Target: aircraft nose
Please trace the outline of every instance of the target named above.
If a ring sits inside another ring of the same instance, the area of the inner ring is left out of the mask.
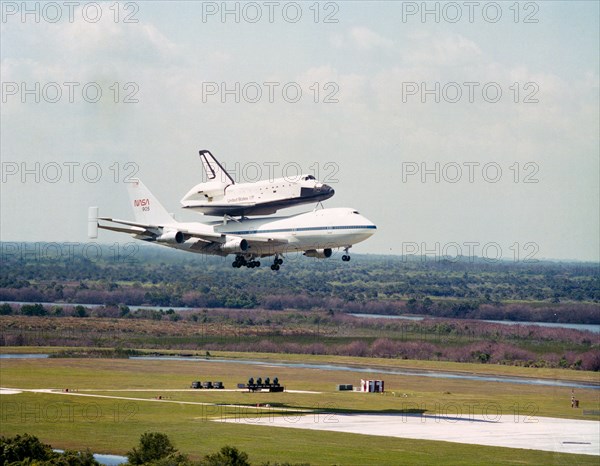
[[[364,224],[368,226],[369,228],[369,234],[371,235],[375,233],[377,229],[377,226],[370,220],[363,216],[361,216],[364,222]]]
[[[320,191],[324,194],[328,195],[329,198],[335,194],[335,190],[330,186],[326,184],[324,184],[320,187]]]

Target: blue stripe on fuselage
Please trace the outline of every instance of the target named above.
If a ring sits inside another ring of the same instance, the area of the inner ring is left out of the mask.
[[[251,235],[256,234],[296,232],[315,231],[345,230],[350,229],[376,229],[375,225],[353,225],[348,226],[332,226],[310,227],[286,228],[277,229],[259,230],[230,231],[224,232],[223,233],[231,234],[236,235]]]

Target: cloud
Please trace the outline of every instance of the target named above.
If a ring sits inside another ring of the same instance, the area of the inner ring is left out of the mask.
[[[329,39],[330,44],[335,48],[340,49],[344,47],[345,46],[345,42],[343,34],[336,34],[338,33],[331,35]]]
[[[393,41],[387,39],[366,27],[355,27],[351,29],[350,34],[354,44],[359,50],[370,50],[376,48],[387,48],[393,46]]]
[[[329,41],[332,47],[339,49],[347,48],[347,47],[362,51],[367,51],[379,48],[386,49],[392,47],[394,43],[392,40],[386,38],[366,27],[362,26],[356,26],[343,34],[337,33],[330,36]]]
[[[480,61],[483,57],[483,53],[479,46],[474,42],[459,34],[451,34],[447,35],[430,37],[422,37],[414,38],[413,42],[413,46],[406,48],[407,52],[404,55],[405,60],[412,65],[419,65],[440,67],[451,65],[461,65],[473,63]]]

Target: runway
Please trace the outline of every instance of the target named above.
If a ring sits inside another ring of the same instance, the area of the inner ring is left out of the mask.
[[[265,416],[253,418],[243,417],[217,421],[251,425],[339,432],[413,439],[441,441],[469,444],[538,450],[562,453],[600,455],[600,422],[583,420],[505,415],[492,416],[466,415],[458,417],[430,415],[400,414],[328,414],[320,413],[311,415],[282,416]]]

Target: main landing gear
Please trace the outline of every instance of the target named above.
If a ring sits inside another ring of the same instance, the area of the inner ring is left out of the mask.
[[[345,254],[342,257],[342,261],[343,261],[347,262],[351,260],[351,258],[349,254],[348,253],[350,247],[346,247],[348,248],[344,248],[344,250]]]
[[[276,256],[274,260],[274,262],[271,266],[271,270],[276,271],[278,271],[283,263],[283,259],[277,256]]]
[[[237,268],[241,268],[242,266],[246,266],[247,268],[251,268],[260,267],[261,263],[260,262],[253,259],[249,260],[246,260],[245,256],[238,255],[232,264],[232,267]]]
[[[249,260],[243,255],[237,255],[235,259],[232,263],[232,267],[237,268],[245,267],[250,268],[260,267],[261,263],[253,258]],[[276,256],[272,265],[271,266],[271,270],[278,271],[283,263],[283,258]]]

